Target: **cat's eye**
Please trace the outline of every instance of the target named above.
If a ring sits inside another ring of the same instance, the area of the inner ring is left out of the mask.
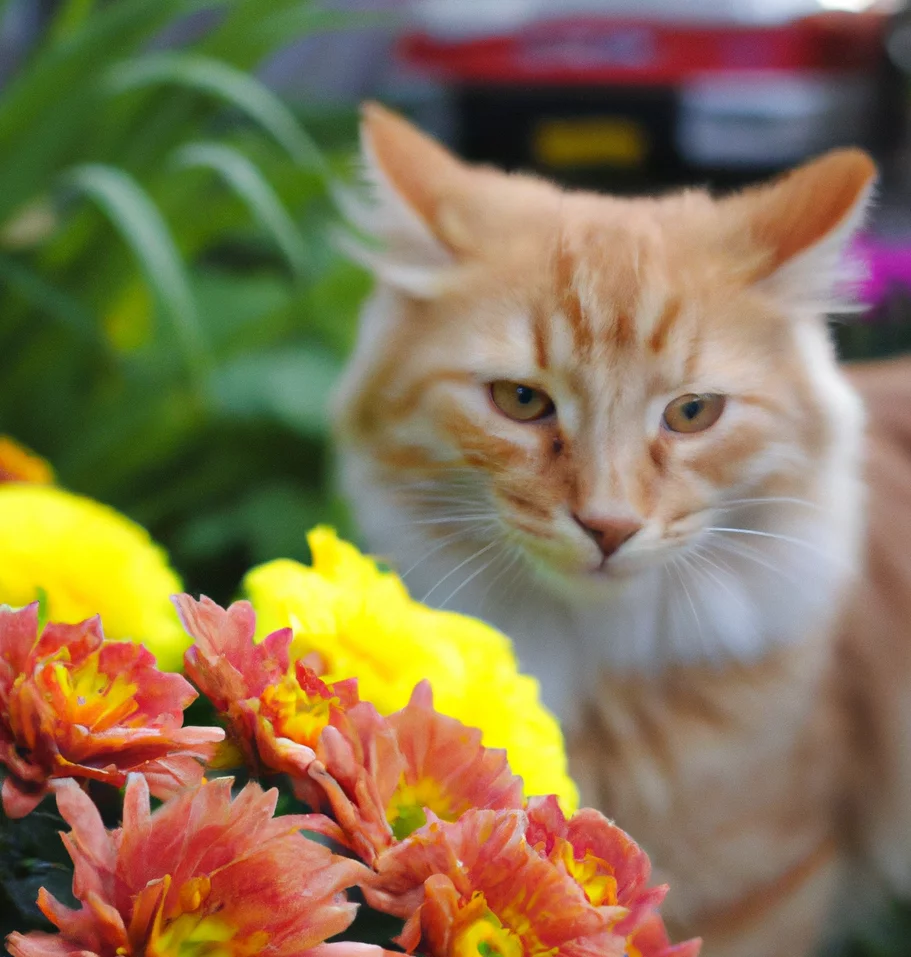
[[[724,410],[725,398],[722,394],[707,393],[709,394],[686,394],[671,401],[664,410],[663,423],[670,431],[678,433],[694,433],[704,431],[716,423]]]
[[[523,422],[529,422],[545,418],[554,412],[555,407],[553,401],[544,391],[518,382],[507,380],[499,380],[491,384],[490,393],[492,401],[501,412],[511,419]]]

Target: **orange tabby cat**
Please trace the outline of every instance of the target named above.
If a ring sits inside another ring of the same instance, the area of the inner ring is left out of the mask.
[[[380,243],[358,251],[379,279],[337,405],[343,476],[371,547],[395,559],[418,598],[484,616],[509,634],[569,728],[574,766],[586,802],[599,806],[642,842],[673,887],[665,909],[676,934],[704,936],[706,957],[803,957],[826,930],[837,901],[860,900],[861,869],[899,894],[911,890],[911,367],[901,363],[854,374],[871,412],[868,465],[873,508],[865,530],[863,402],[834,360],[823,315],[835,300],[841,250],[863,213],[875,172],[869,157],[856,150],[834,152],[770,184],[717,200],[697,190],[654,199],[621,199],[562,190],[545,181],[467,166],[397,116],[372,105],[364,113],[363,148],[376,203],[353,214]]]

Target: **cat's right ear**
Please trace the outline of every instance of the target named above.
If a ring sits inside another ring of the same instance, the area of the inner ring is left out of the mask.
[[[345,251],[373,271],[382,281],[418,298],[430,298],[439,286],[440,276],[458,260],[463,240],[460,232],[460,208],[471,195],[472,171],[443,147],[396,114],[375,103],[367,103],[362,109],[361,134],[361,160],[366,189],[359,195],[345,194],[342,198],[343,209],[351,223],[375,245],[344,240]]]

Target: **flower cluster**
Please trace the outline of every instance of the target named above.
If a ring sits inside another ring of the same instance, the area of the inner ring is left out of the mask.
[[[556,796],[525,798],[522,780],[511,772],[505,751],[483,747],[481,732],[435,710],[429,681],[419,681],[405,707],[384,718],[373,704],[360,699],[357,684],[351,679],[327,683],[314,671],[320,656],[294,660],[290,652],[294,640],[288,627],[255,641],[255,614],[249,602],[238,602],[225,610],[209,599],[176,598],[180,616],[195,642],[186,655],[186,672],[221,713],[228,729],[227,754],[245,762],[255,774],[287,774],[296,795],[317,812],[304,818],[307,829],[325,834],[370,868],[360,885],[370,906],[406,921],[397,944],[430,957],[505,957],[596,954],[641,957],[695,957],[698,941],[671,947],[657,910],[667,888],[648,886],[650,864],[639,846],[598,812],[586,808],[567,819]]]
[[[484,745],[507,750],[511,765],[532,793],[557,793],[567,810],[578,805],[577,788],[568,773],[562,734],[557,720],[541,705],[537,680],[519,672],[511,644],[505,636],[481,621],[458,614],[431,609],[411,599],[400,579],[325,528],[317,528],[307,536],[314,561],[310,567],[285,559],[252,569],[245,578],[245,590],[257,612],[259,637],[288,626],[293,632],[292,658],[308,657],[328,682],[357,675],[362,696],[373,703],[382,714],[390,714],[406,705],[417,682],[430,681],[438,710],[482,730]]]
[[[540,703],[536,682],[519,673],[508,639],[478,621],[429,609],[411,600],[399,579],[323,528],[310,533],[313,567],[278,561],[251,571],[244,582],[249,599],[224,608],[204,597],[172,596],[178,614],[161,610],[178,581],[144,531],[99,505],[64,492],[30,460],[0,444],[0,604],[0,688],[0,775],[3,779],[0,833],[52,792],[68,832],[62,838],[72,861],[73,909],[42,887],[36,906],[56,930],[12,933],[6,942],[12,957],[384,957],[382,946],[329,939],[357,932],[352,888],[374,910],[399,923],[380,940],[428,957],[696,957],[700,943],[670,944],[658,909],[667,888],[650,886],[649,859],[627,835],[595,810],[577,810],[559,726]],[[184,676],[160,670],[148,646],[180,667],[213,707],[223,727],[183,727],[184,711],[197,695]],[[222,769],[243,766],[253,779],[272,781],[308,813],[276,815],[278,795],[254,780],[238,791]],[[120,826],[109,830],[95,801],[101,783],[124,789]]]
[[[655,908],[667,888],[647,888],[648,860],[634,842],[597,812],[566,822],[551,798],[525,811],[470,810],[453,824],[435,820],[383,855],[378,871],[364,887],[367,901],[377,909],[407,920],[398,942],[409,954],[418,951],[427,957],[465,957],[479,953],[483,957],[542,957],[546,955],[628,957],[696,957],[699,941],[671,946]],[[574,832],[573,841],[559,835]]]
[[[243,761],[256,774],[287,773],[296,794],[312,807],[330,811],[333,821],[318,815],[310,823],[357,853],[367,864],[374,865],[382,851],[426,822],[426,809],[445,820],[454,820],[471,807],[515,808],[522,807],[522,781],[508,770],[505,751],[483,748],[480,732],[434,710],[430,684],[421,680],[405,708],[385,719],[371,703],[359,700],[357,682],[351,679],[326,684],[304,660],[292,661],[289,651],[292,640],[290,628],[274,632],[258,644],[254,642],[255,614],[248,602],[237,602],[226,610],[206,598],[198,602],[184,594],[175,600],[183,623],[195,642],[186,654],[186,672],[224,717],[229,735],[220,762]]]
[[[17,611],[0,604],[0,762],[7,770],[2,789],[3,810],[10,817],[24,816],[40,802],[54,778],[76,778],[123,786],[129,771],[141,772],[155,796],[166,797],[199,780],[216,744],[224,736],[220,728],[182,726],[184,708],[198,695],[181,675],[158,672],[153,655],[141,646],[128,642],[105,642],[98,617],[73,625],[49,624],[40,631],[37,602]]]

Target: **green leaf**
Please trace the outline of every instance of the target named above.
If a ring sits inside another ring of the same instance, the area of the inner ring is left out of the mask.
[[[86,156],[88,138],[99,116],[99,78],[110,63],[128,57],[170,19],[190,6],[187,0],[120,0],[104,5],[63,38],[47,37],[3,91],[0,107],[0,222],[48,187],[47,181],[75,156]]]
[[[79,300],[48,280],[41,272],[35,270],[23,260],[0,253],[0,282],[14,290],[37,310],[39,314],[52,317],[66,326],[82,341],[102,344],[92,314]]]
[[[101,164],[85,164],[68,170],[63,179],[65,184],[93,200],[109,218],[134,253],[164,313],[171,322],[191,375],[198,380],[204,376],[207,358],[203,345],[194,300],[182,258],[168,227],[154,203],[142,187],[130,176],[118,168]]]
[[[193,516],[183,528],[178,544],[180,553],[204,560],[240,546],[244,547],[249,561],[256,564],[282,557],[304,561],[310,558],[306,537],[310,528],[326,519],[323,497],[306,487],[287,480],[264,481],[221,508]]]
[[[214,372],[210,382],[215,411],[227,417],[249,418],[262,417],[278,421],[306,437],[323,437],[328,430],[328,399],[340,370],[340,361],[329,353],[309,345],[266,353],[241,355]]]
[[[51,41],[56,42],[74,33],[85,24],[92,14],[97,5],[97,0],[63,0],[51,24],[49,34]]]
[[[238,109],[256,122],[274,138],[298,164],[309,169],[325,171],[326,165],[320,151],[279,97],[257,79],[230,65],[213,58],[182,51],[167,51],[148,54],[116,65],[108,75],[108,86],[115,93],[164,84],[173,84],[198,91],[218,98]]]
[[[236,192],[260,226],[270,234],[297,276],[302,278],[307,269],[307,250],[299,232],[276,192],[253,162],[237,149],[220,143],[201,142],[188,144],[176,151],[173,158],[176,165],[186,168],[207,168],[213,170]]]
[[[50,930],[51,926],[36,906],[38,890],[44,886],[68,906],[77,904],[71,892],[73,874],[72,863],[58,834],[69,829],[57,811],[52,797],[47,797],[38,808],[24,818],[10,820],[0,811],[0,886],[17,912],[18,920],[15,929],[21,931],[34,927]]]

